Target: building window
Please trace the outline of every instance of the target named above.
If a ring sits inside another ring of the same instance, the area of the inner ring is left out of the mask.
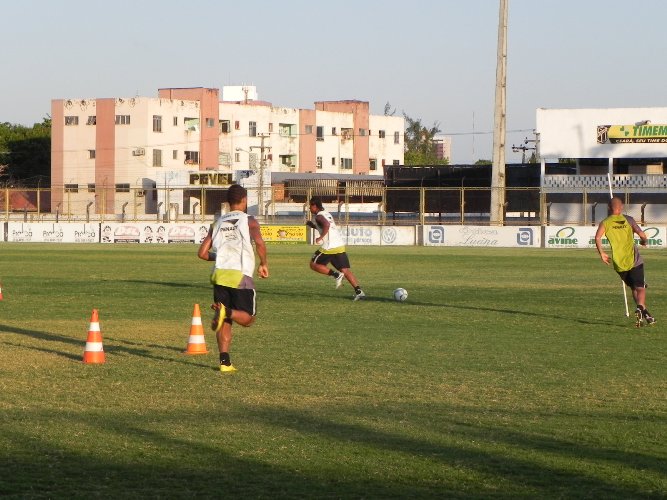
[[[240,121],[236,120],[238,121],[235,121],[235,130],[240,130]]]
[[[178,158],[178,150],[173,150],[172,153],[172,159],[177,160]]]
[[[342,140],[348,140],[352,139],[353,135],[353,129],[349,128],[342,128],[341,131]]]
[[[220,126],[220,133],[225,134],[226,134],[230,133],[231,129],[230,128],[230,121],[228,120],[220,120],[219,124]]]
[[[393,165],[396,166],[400,165],[400,161],[398,160],[393,160]]]
[[[96,116],[94,115],[90,116],[88,116],[87,121],[87,125],[96,125]]]
[[[311,125],[305,125],[305,134],[312,134],[313,130],[313,126]]]
[[[331,159],[331,165],[334,166],[336,165],[336,159],[337,158],[333,157]]]
[[[162,117],[158,115],[153,115],[153,132],[162,132]]]
[[[186,151],[184,152],[185,156],[185,164],[199,164],[199,152],[197,151]]]
[[[93,148],[92,150],[88,150],[89,154],[89,159],[95,159],[96,155],[96,152]]]
[[[317,157],[316,158],[316,168],[318,169],[322,169],[322,165],[323,163],[322,158],[323,157],[319,156]]]
[[[370,159],[369,162],[369,168],[372,172],[373,171],[377,170],[377,159]]]
[[[161,167],[162,165],[162,150],[160,149],[153,149],[153,157],[152,166],[155,167]]]
[[[235,159],[233,160],[237,163],[240,162],[240,153],[236,152],[235,155]]]
[[[213,118],[206,118],[206,124],[207,128],[213,128],[215,125],[215,119]]]
[[[346,170],[352,169],[352,159],[350,158],[341,158],[340,160],[341,162],[340,167],[341,165],[341,169]]]
[[[115,115],[115,124],[118,125],[130,125],[130,115]]]
[[[190,118],[186,117],[185,119],[184,117],[184,124],[186,131],[191,132],[199,132],[199,118]]]
[[[173,126],[178,126],[178,117],[174,116],[173,119]]]
[[[292,124],[286,124],[282,123],[280,124],[279,125],[279,135],[282,137],[294,137],[296,134],[296,125]]]
[[[336,127],[332,127],[332,133],[331,131],[332,136],[336,136],[337,135],[337,131]]]
[[[273,123],[269,123],[268,126],[268,132],[271,133],[273,132]]]
[[[378,134],[379,138],[380,138],[384,139],[386,135],[386,134],[385,130],[379,130]]]
[[[323,141],[324,139],[324,127],[322,126],[318,126],[317,129],[317,135],[316,140],[319,141]]]
[[[224,152],[220,152],[218,156],[218,164],[222,166],[231,166],[231,158],[230,153]]]
[[[400,132],[396,131],[398,132],[394,132],[394,144],[399,144],[400,142]]]
[[[257,135],[257,126],[255,121],[250,121],[249,124],[249,136],[252,137],[256,137]]]
[[[365,136],[366,134],[366,129],[360,128],[359,131],[359,136]]]
[[[130,191],[130,184],[128,183],[118,183],[116,184],[115,185],[115,191],[118,193],[125,192],[129,193]]]
[[[95,185],[94,183],[90,183],[87,185],[87,189],[89,193],[94,193],[95,191]]]
[[[79,121],[79,117],[77,116],[65,116],[65,125],[68,126],[78,125]]]
[[[64,190],[65,192],[74,193],[78,193],[78,184],[65,184],[64,186]]]

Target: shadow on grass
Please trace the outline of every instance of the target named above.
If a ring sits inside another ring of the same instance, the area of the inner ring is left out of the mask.
[[[112,337],[103,336],[104,352],[109,355],[121,354],[141,357],[154,360],[179,363],[206,368],[210,368],[211,364],[202,364],[186,361],[193,359],[184,354],[183,358],[162,356],[154,353],[150,348],[156,348],[183,354],[186,346],[182,350],[172,346],[149,344],[141,344]],[[85,347],[86,339],[83,335],[81,340],[71,338],[63,335],[41,331],[29,330],[0,324],[0,333],[14,333],[47,342],[58,342],[81,347],[81,357],[65,351],[3,341],[4,344],[56,355],[77,361],[81,361]],[[127,347],[121,344],[135,345],[140,347]]]
[[[207,284],[196,284],[180,282],[168,282],[149,280],[126,279],[122,280],[111,280],[119,283],[129,283],[151,285],[156,285],[175,288],[192,288],[211,289],[211,286]]]
[[[446,426],[439,439],[430,440],[378,430],[367,425],[337,422],[332,414],[325,417],[274,406],[234,406],[217,414],[206,411],[186,414],[191,422],[206,421],[220,429],[221,436],[211,439],[193,433],[175,438],[173,428],[184,424],[175,413],[130,414],[104,413],[97,411],[36,413],[22,411],[20,418],[38,422],[42,419],[61,421],[77,433],[77,450],[54,446],[53,437],[38,437],[25,431],[8,433],[3,449],[12,455],[3,468],[7,474],[0,493],[8,495],[70,496],[159,497],[181,498],[234,496],[244,498],[502,498],[635,498],[656,495],[661,485],[642,481],[641,470],[665,471],[665,460],[645,454],[602,448],[536,434],[449,420],[443,413],[457,413],[457,408],[437,408],[434,418]],[[241,423],[251,429],[273,428],[286,431],[300,442],[299,454],[279,460],[281,440],[261,442],[261,436],[248,442],[248,449],[228,446],[230,440],[221,438],[227,425],[237,426]],[[644,489],[627,484],[628,477],[608,475],[609,461],[635,469],[637,484],[647,484]],[[336,414],[346,420],[360,416],[357,407],[348,414]],[[498,447],[498,443],[509,445],[512,456]],[[567,462],[555,463],[554,454]],[[409,426],[412,435],[420,430]]]

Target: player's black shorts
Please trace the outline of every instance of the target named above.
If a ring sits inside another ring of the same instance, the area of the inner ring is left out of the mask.
[[[256,293],[254,289],[239,289],[218,285],[214,285],[214,302],[220,302],[225,306],[233,309],[245,311],[252,316],[256,316]]]
[[[644,288],[646,287],[644,275],[644,268],[643,264],[638,265],[640,266],[635,267],[628,271],[620,272],[618,273],[625,284],[631,288]]]
[[[324,265],[331,263],[337,270],[348,269],[350,268],[350,264],[349,259],[346,252],[339,253],[333,254],[328,254],[322,253],[319,249],[312,255],[311,262]]]

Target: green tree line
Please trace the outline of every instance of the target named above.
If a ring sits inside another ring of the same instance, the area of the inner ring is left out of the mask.
[[[0,185],[12,187],[34,187],[39,186],[46,187],[50,185],[51,151],[51,118],[44,118],[42,122],[29,127],[13,124],[6,122],[0,123]]]

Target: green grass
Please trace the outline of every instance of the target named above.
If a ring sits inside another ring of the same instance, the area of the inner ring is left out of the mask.
[[[0,495],[10,498],[178,497],[255,498],[667,498],[667,305],[667,254],[661,250],[644,251],[649,283],[648,304],[659,323],[639,330],[625,317],[620,282],[592,250],[502,250],[443,248],[350,248],[351,263],[369,298],[353,304],[350,289],[334,290],[333,281],[307,269],[312,246],[269,246],[271,278],[258,281],[259,312],[256,324],[247,330],[237,326],[231,354],[238,373],[219,374],[214,336],[206,329],[209,355],[184,356],[194,303],[200,303],[207,328],[211,293],[208,277],[210,265],[197,259],[195,246],[129,246],[18,244],[0,244],[0,277],[4,299],[0,304]],[[99,366],[81,363],[92,309],[98,308],[107,362]],[[391,291],[400,285],[410,292],[406,304],[391,301]]]

